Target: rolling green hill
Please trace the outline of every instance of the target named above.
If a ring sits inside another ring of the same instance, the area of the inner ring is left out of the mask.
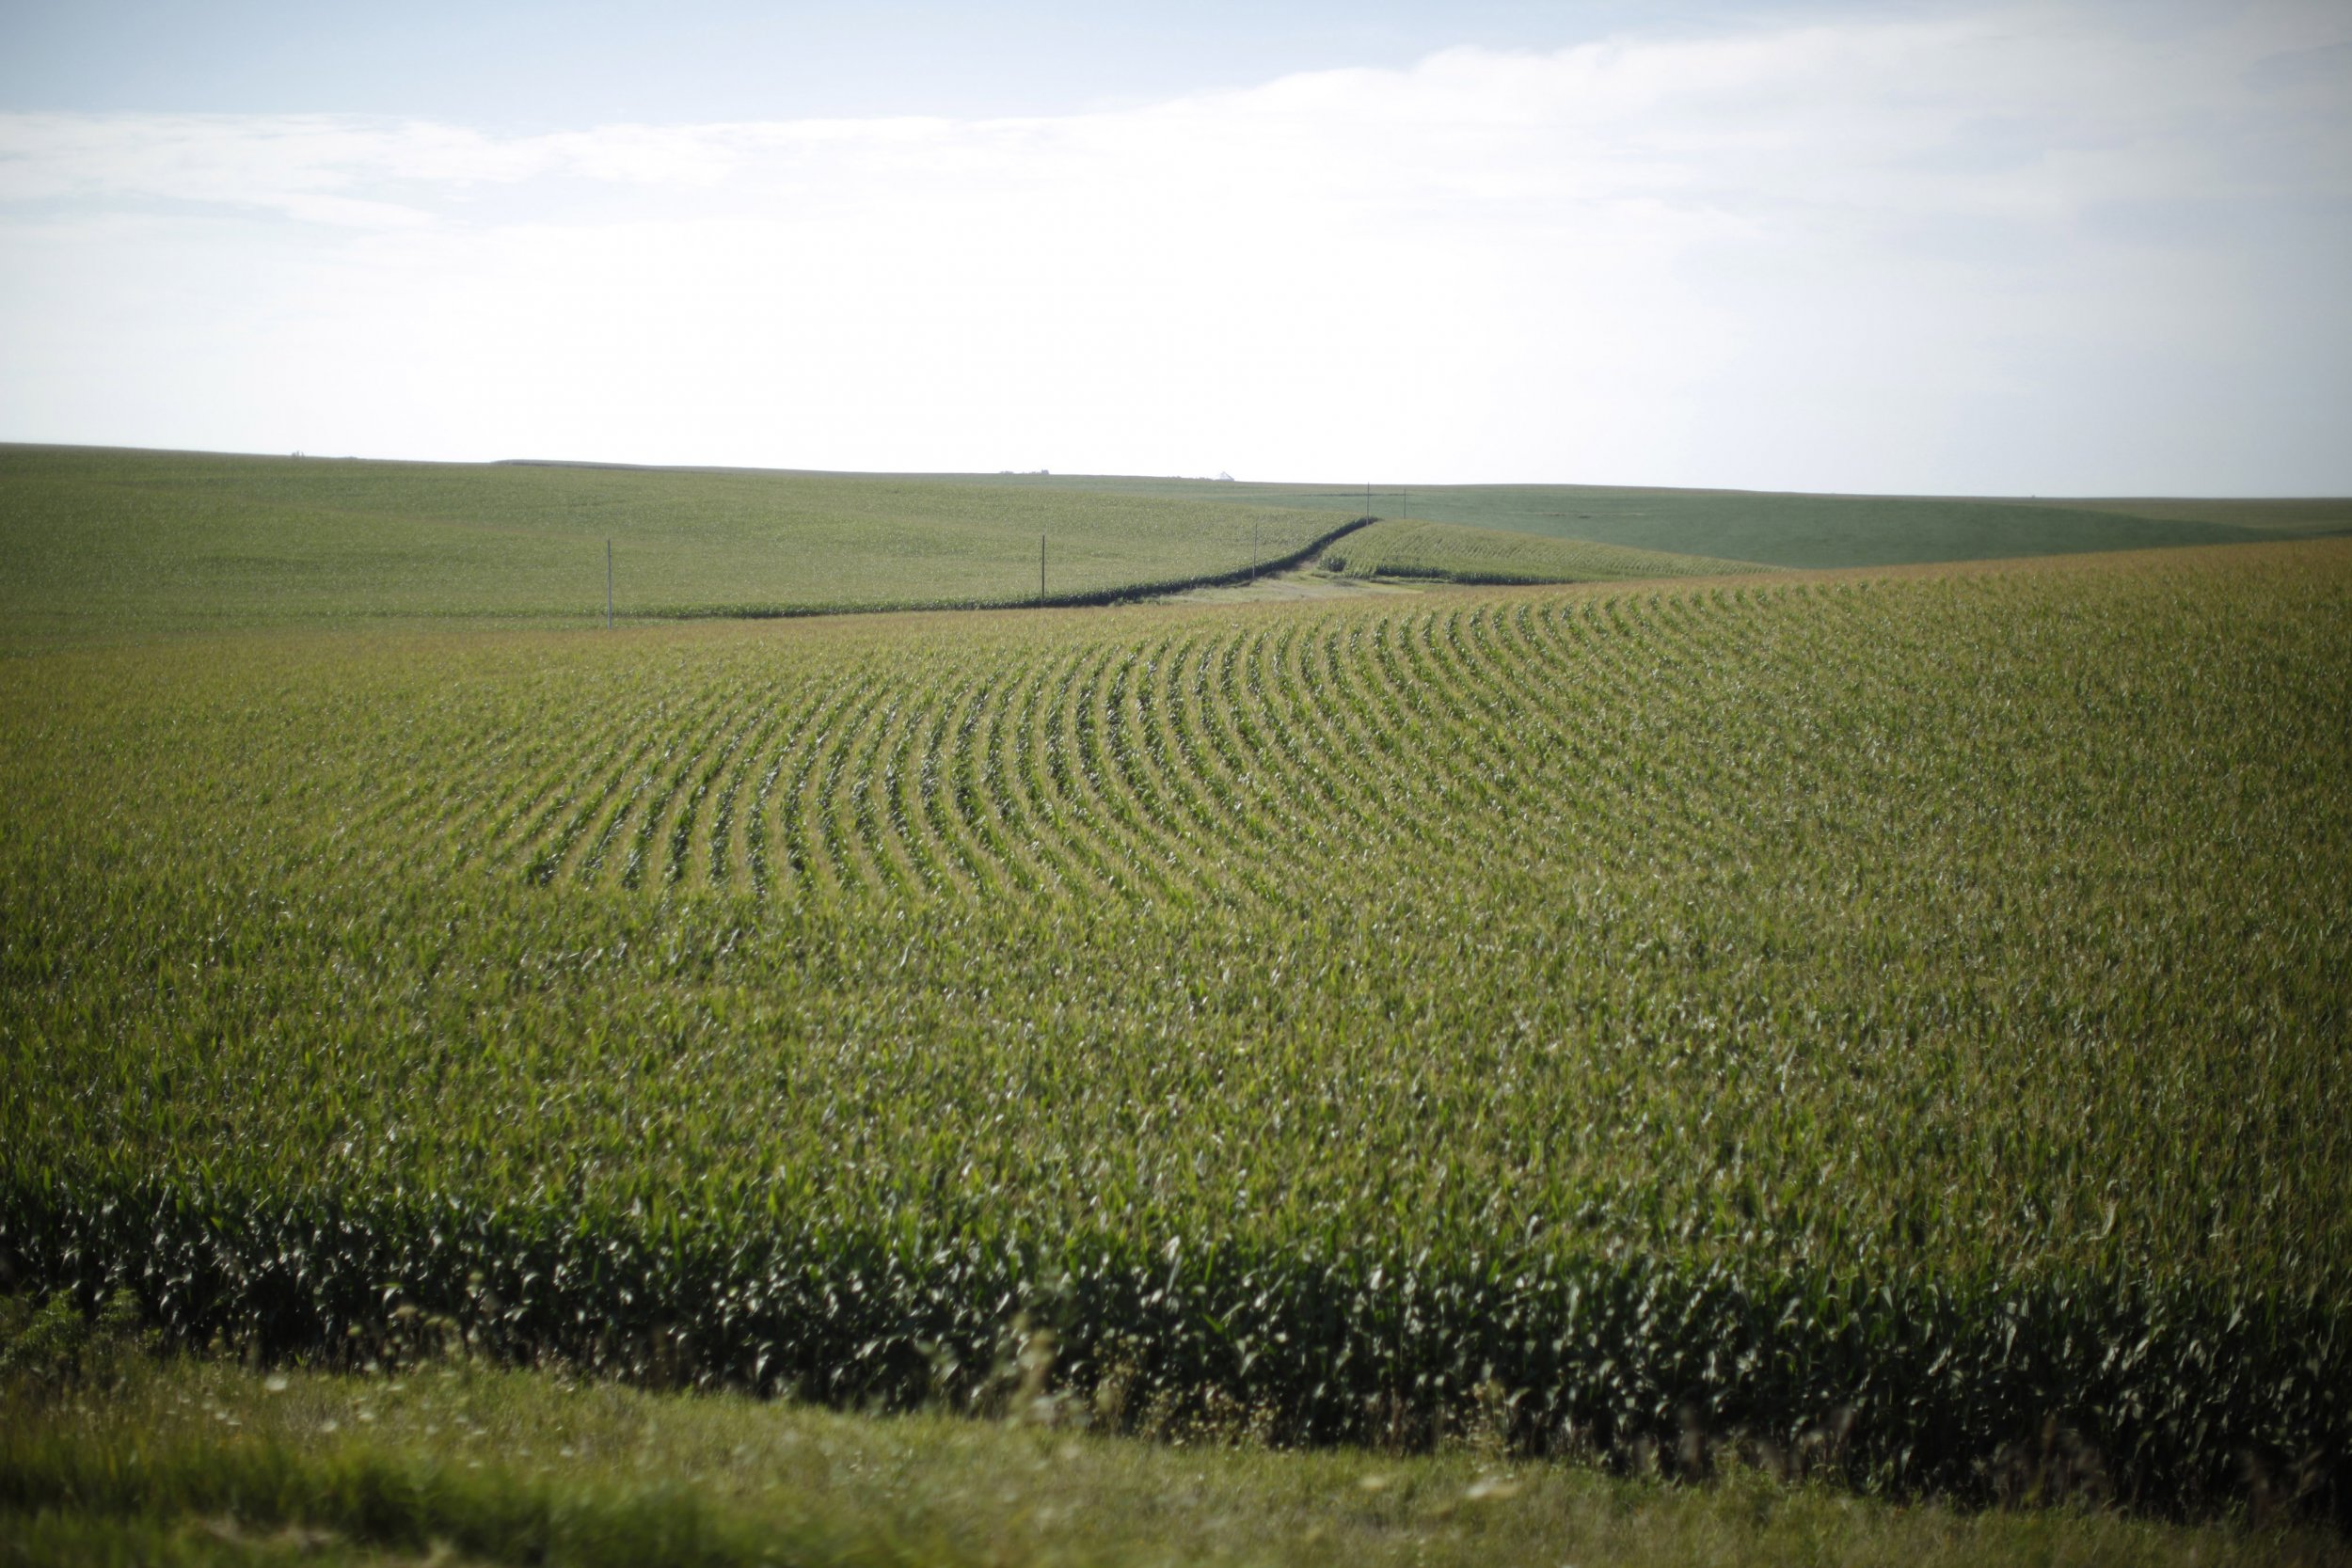
[[[614,592],[621,615],[770,614],[798,610],[1026,602],[1038,597],[1040,534],[1047,535],[1046,591],[1061,601],[1192,580],[1285,557],[1345,519],[1226,498],[1223,504],[917,479],[550,466],[415,464],[0,446],[0,641],[10,642],[275,624],[319,625],[418,618],[587,625],[605,609],[607,539],[614,545]]]
[[[1416,487],[1233,483],[1141,479],[1073,478],[1021,481],[1093,493],[1260,503],[1447,522],[1647,550],[1800,568],[1840,568],[2299,538],[2352,532],[2352,499],[2254,500],[1963,499],[1845,496],[1570,485],[1490,485]]]
[[[1419,578],[1467,583],[1558,583],[1754,574],[1767,569],[1753,564],[1554,538],[1511,531],[1413,520],[1379,520],[1329,545],[1318,562],[1332,571],[1358,578]]]
[[[1338,557],[1361,572],[1382,540],[1379,572],[1484,580],[1587,580],[1736,565],[1845,566],[2312,536],[2352,529],[2352,502],[2136,500],[2034,503],[1544,486],[1470,486],[1412,490],[1036,475],[902,476],[554,464],[455,465],[0,446],[0,647],[258,626],[457,621],[580,626],[602,618],[608,539],[619,615],[664,618],[1025,603],[1037,598],[1039,537],[1046,535],[1048,598],[1069,604],[1181,587],[1288,561],[1359,515],[1393,519]],[[1483,536],[1408,530],[1431,519],[1488,531]]]

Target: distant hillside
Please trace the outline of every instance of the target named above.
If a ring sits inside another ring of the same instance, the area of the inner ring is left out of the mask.
[[[2352,534],[2352,499],[2129,499],[2045,500],[2036,499],[1881,497],[1569,485],[1485,485],[1412,488],[1087,477],[977,481],[1135,496],[1266,504],[1447,522],[1644,549],[1804,569],[1902,564]]]
[[[1411,519],[1391,519],[1358,531],[1327,548],[1322,560],[1334,570],[1352,577],[1420,578],[1468,583],[1558,583],[1750,573],[1767,569],[1748,563],[1548,537],[1531,533]]]
[[[1276,507],[1223,485],[1217,504],[1159,497],[996,485],[947,479],[579,465],[437,464],[0,445],[0,640],[31,643],[247,626],[453,618],[549,624],[602,619],[611,541],[613,599],[619,615],[668,617],[1031,603],[1039,596],[1041,535],[1047,595],[1061,602],[1187,583],[1282,562],[1350,520],[1321,510]]]

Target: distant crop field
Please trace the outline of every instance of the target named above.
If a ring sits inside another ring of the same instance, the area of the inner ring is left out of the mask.
[[[403,1307],[447,1315],[489,1353],[887,1405],[970,1399],[1013,1365],[1121,1419],[1215,1411],[1281,1439],[1424,1443],[1473,1425],[1525,1451],[1673,1455],[1692,1433],[1762,1442],[1867,1484],[1981,1497],[2044,1465],[2145,1505],[2214,1509],[2261,1476],[2341,1475],[2352,1359],[2352,544],[2318,542],[1860,578],[1466,592],[1295,606],[1181,606],[576,631],[284,631],[16,656],[0,684],[0,1254],[17,1281],[128,1287],[179,1333],[315,1354],[376,1340]]]
[[[783,613],[914,605],[998,605],[1037,599],[1041,534],[1046,537],[1045,593],[1059,600],[1189,581],[1287,556],[1346,519],[1237,500],[1223,505],[928,480],[550,466],[420,464],[0,446],[0,645],[264,625],[326,625],[421,618],[586,626],[605,613],[609,540],[615,607],[623,617]]]
[[[1228,504],[1237,501],[1446,522],[1629,548],[1809,569],[1910,564],[2352,534],[2352,499],[2237,499],[1881,497],[1582,485],[1509,484],[1441,486],[1244,483],[1081,476],[1017,482],[1140,498],[1180,498]],[[977,478],[975,483],[1012,483],[1013,480]]]
[[[1472,583],[1559,583],[1749,574],[1766,570],[1754,564],[1553,538],[1516,531],[1416,520],[1387,519],[1352,532],[1325,549],[1320,562],[1340,574],[1362,578],[1422,578]]]

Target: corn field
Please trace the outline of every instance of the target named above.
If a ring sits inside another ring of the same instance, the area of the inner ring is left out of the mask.
[[[2153,1509],[2210,1510],[2263,1490],[2344,1515],[2352,1390],[2352,546],[2323,542],[1873,577],[1513,590],[1293,606],[1192,606],[553,633],[255,634],[19,657],[0,691],[0,1261],[17,1285],[130,1291],[183,1340],[362,1361],[437,1332],[502,1357],[892,1406],[1027,1399],[1115,1426],[1419,1446],[1457,1434],[1695,1474],[1730,1452],[1897,1493],[2111,1497]]]

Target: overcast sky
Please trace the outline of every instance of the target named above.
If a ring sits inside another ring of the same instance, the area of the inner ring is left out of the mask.
[[[839,468],[1138,472],[1382,482],[1560,481],[1915,492],[2344,494],[2352,476],[2352,5],[2325,3],[1689,6],[1524,1],[1263,6],[636,5],[345,7],[0,2],[0,439],[468,459],[522,455]]]

